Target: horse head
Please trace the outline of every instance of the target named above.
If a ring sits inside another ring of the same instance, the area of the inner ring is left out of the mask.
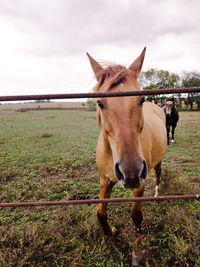
[[[165,111],[166,115],[170,115],[172,111],[174,105],[173,101],[169,100],[167,102],[166,100],[165,107]]]
[[[144,97],[138,96],[132,97],[100,98],[96,100],[97,104],[97,115],[99,123],[101,127],[104,138],[107,142],[107,149],[112,154],[113,166],[115,178],[128,188],[138,188],[147,176],[147,164],[143,156],[140,144],[140,137],[143,127],[144,122],[143,115],[143,107]],[[142,67],[145,54],[145,47],[140,56],[127,68],[120,65],[111,65],[105,68],[104,68],[93,58],[88,54],[91,65],[98,82],[96,86],[96,92],[116,92],[140,90],[140,87],[138,79]]]

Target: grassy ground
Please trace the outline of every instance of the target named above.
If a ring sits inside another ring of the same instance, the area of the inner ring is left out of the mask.
[[[108,210],[110,222],[121,230],[117,238],[105,238],[96,220],[95,206],[90,205],[70,207],[28,208],[9,208],[0,210],[0,266],[95,266],[102,267],[117,266],[131,266],[132,252],[141,253],[145,259],[144,266],[200,266],[199,250],[200,244],[200,206],[198,201],[191,202],[149,203],[144,203],[144,218],[142,234],[136,233],[131,222],[131,204],[118,204],[110,205]],[[95,199],[98,195],[98,175],[95,165],[95,147],[99,130],[96,125],[94,112],[63,110],[18,112],[5,110],[0,112],[0,202],[13,201],[60,200],[79,195]],[[164,161],[163,172],[163,180],[160,195],[200,193],[200,163],[200,130],[199,126],[200,112],[182,112],[180,116],[180,121],[177,127],[175,145],[169,147]],[[126,197],[131,196],[131,191],[116,187],[113,191],[113,197]],[[152,173],[148,180],[146,195],[153,195],[155,178]]]

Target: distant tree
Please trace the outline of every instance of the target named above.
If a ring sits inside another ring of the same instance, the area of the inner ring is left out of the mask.
[[[170,88],[179,87],[180,85],[180,79],[179,75],[175,74],[175,73],[164,70],[159,70],[152,68],[144,72],[142,72],[141,79],[141,83],[144,89],[149,89],[149,90],[153,89]],[[157,95],[158,96],[148,96],[147,99],[151,101],[153,100],[155,103],[162,102],[166,97],[161,96]]]
[[[151,69],[148,70],[144,72],[142,72],[141,78],[141,82],[142,86],[146,89],[150,89],[167,88],[171,88],[178,87],[180,84],[180,78],[178,74],[164,70],[159,70],[151,68]]]
[[[141,84],[143,88],[148,89],[146,88],[150,89],[153,89],[158,88],[157,84],[159,79],[158,76],[158,70],[152,68],[146,71],[142,72],[140,79]]]
[[[175,73],[163,70],[160,70],[159,73],[160,82],[158,84],[160,89],[161,88],[174,88],[179,86],[180,85],[179,80],[180,82],[180,77],[176,74]]]
[[[182,86],[185,87],[200,87],[200,72],[184,72],[182,76]],[[188,106],[190,110],[193,110],[193,107],[196,102],[197,108],[199,111],[200,109],[200,95],[198,94],[192,93],[188,93],[188,96],[186,100],[185,98],[185,103],[188,109]]]
[[[43,99],[39,100],[35,100],[34,103],[49,103],[52,102],[48,99],[44,100],[46,99]]]
[[[200,72],[183,72],[182,79],[182,86],[187,87],[199,87],[200,85]]]

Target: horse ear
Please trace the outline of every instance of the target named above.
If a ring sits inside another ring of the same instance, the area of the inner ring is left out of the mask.
[[[102,66],[93,58],[88,54],[90,53],[86,53],[88,57],[92,68],[94,73],[97,80],[98,82],[100,78],[100,75],[103,70]]]
[[[146,49],[146,47],[145,47],[139,57],[129,66],[129,70],[133,71],[137,76],[138,77],[141,71],[145,55]]]

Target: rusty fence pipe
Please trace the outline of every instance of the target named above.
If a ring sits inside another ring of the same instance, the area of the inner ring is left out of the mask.
[[[14,101],[23,101],[36,100],[40,100],[67,99],[88,98],[97,98],[102,97],[100,98],[111,97],[134,96],[138,96],[145,95],[143,96],[154,95],[177,94],[178,93],[200,93],[200,87],[190,87],[188,88],[169,88],[165,89],[149,90],[126,91],[124,92],[116,92],[96,93],[82,93],[62,94],[53,94],[33,95],[26,95],[6,96],[0,96],[0,102],[7,101],[11,102]]]
[[[75,205],[88,204],[109,203],[117,203],[138,202],[148,202],[146,201],[152,202],[171,201],[196,200],[200,200],[200,195],[198,194],[195,194],[191,195],[175,195],[169,196],[149,197],[142,197],[124,198],[120,198],[100,199],[96,199],[76,200],[71,200],[51,201],[31,202],[16,202],[4,203],[0,203],[0,208],[13,207],[26,207],[47,206],[64,206]]]

